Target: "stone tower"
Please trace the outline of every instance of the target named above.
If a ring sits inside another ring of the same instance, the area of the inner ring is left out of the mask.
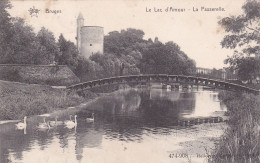
[[[80,52],[81,40],[81,29],[84,25],[84,19],[82,14],[80,12],[77,19],[77,38],[76,36],[77,42],[77,47],[79,52]]]
[[[77,47],[79,51],[80,54],[86,58],[88,58],[93,54],[98,53],[103,54],[104,38],[104,31],[103,27],[97,26],[84,26],[84,19],[81,13],[80,13],[77,20]]]

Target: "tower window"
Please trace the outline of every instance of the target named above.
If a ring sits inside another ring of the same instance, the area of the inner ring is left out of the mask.
[[[92,44],[89,45],[92,46]]]

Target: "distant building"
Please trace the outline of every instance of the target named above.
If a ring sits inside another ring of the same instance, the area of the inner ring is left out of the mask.
[[[77,48],[80,54],[86,58],[88,58],[93,54],[98,53],[103,54],[104,38],[104,28],[99,26],[84,26],[84,19],[82,14],[80,13],[77,19],[77,38],[76,36],[77,44]]]
[[[210,74],[212,71],[212,69],[206,68],[197,67],[196,69],[196,73],[199,74]]]
[[[219,69],[217,70],[218,69],[213,69],[197,67],[196,70],[196,71],[195,75],[198,76],[202,77],[215,79],[230,80],[237,80],[237,71],[232,70],[228,68]]]

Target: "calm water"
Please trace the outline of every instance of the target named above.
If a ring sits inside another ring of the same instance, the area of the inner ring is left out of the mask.
[[[14,123],[0,125],[0,162],[18,162],[33,163],[37,162],[70,163],[74,162],[121,163],[145,162],[149,163],[154,162],[187,162],[190,160],[197,162],[205,161],[205,158],[198,158],[198,153],[202,155],[205,154],[205,148],[209,149],[213,145],[215,141],[224,131],[223,127],[224,123],[218,124],[204,124],[187,127],[177,127],[177,119],[185,119],[193,117],[203,117],[221,115],[226,108],[220,103],[217,96],[217,92],[207,91],[196,91],[184,92],[160,90],[152,89],[154,90],[125,90],[119,91],[109,96],[102,97],[95,102],[88,105],[83,109],[75,113],[68,113],[78,116],[76,128],[69,129],[63,125],[58,126],[49,130],[41,130],[37,129],[38,122],[28,123],[27,131],[15,129]],[[86,123],[86,117],[90,117],[92,110],[95,114],[95,123]],[[63,121],[69,119],[68,115],[58,118]],[[39,121],[42,122],[42,117],[39,117]],[[170,158],[170,154],[173,156],[179,156]],[[187,155],[193,158],[186,158]]]

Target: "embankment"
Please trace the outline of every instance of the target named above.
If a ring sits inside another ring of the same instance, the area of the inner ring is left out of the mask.
[[[65,65],[43,65],[13,64],[0,64],[0,80],[19,82],[25,83],[36,84],[54,85],[65,86],[74,84],[80,82],[79,78]]]
[[[71,106],[79,105],[79,104],[87,101],[88,100],[96,97],[95,93],[88,92],[88,96],[84,98],[84,97],[79,96],[76,92],[72,92],[68,93],[65,89],[56,89],[46,85],[31,84],[27,84],[15,82],[0,81],[0,120],[21,119],[25,116],[36,115],[47,113],[51,112],[55,110],[61,110]]]
[[[211,155],[209,162],[214,162],[218,163],[223,162],[260,162],[260,133],[259,135],[260,129],[260,95],[256,96],[251,94],[244,94],[232,92],[224,91],[219,93],[219,97],[225,104],[228,110],[227,114],[231,117],[228,122],[228,128],[222,138],[218,145],[217,144],[215,151]]]

